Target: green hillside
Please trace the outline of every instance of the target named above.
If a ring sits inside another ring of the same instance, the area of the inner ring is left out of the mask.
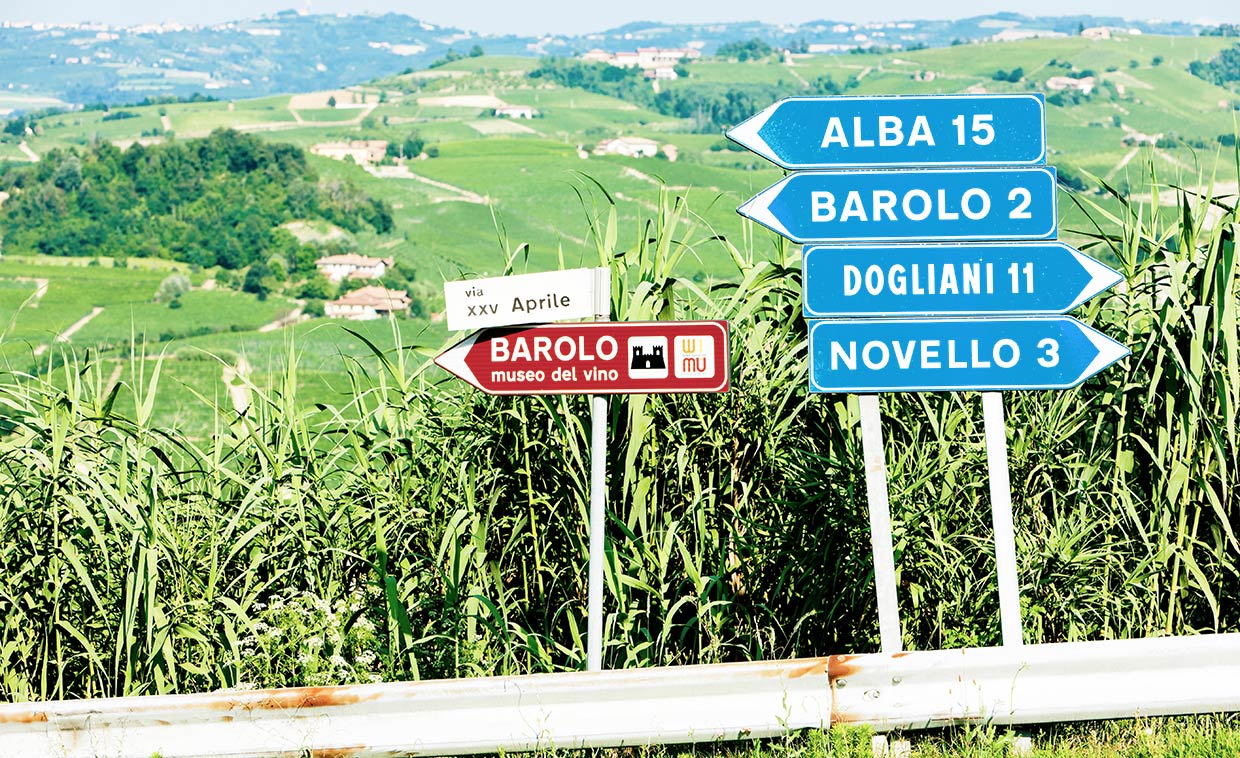
[[[1223,195],[1236,190],[1236,165],[1217,138],[1234,133],[1240,95],[1187,73],[1190,63],[1212,59],[1230,39],[1143,36],[1090,40],[1075,37],[964,45],[887,54],[797,55],[739,62],[707,57],[689,63],[687,77],[653,86],[637,77],[614,97],[533,77],[547,63],[531,58],[476,56],[335,91],[230,102],[173,103],[46,116],[25,139],[25,149],[41,155],[107,140],[124,149],[206,136],[218,128],[234,128],[272,143],[291,143],[308,151],[324,143],[364,139],[420,143],[424,156],[374,170],[308,152],[307,167],[325,181],[343,180],[391,208],[395,228],[391,234],[322,228],[359,253],[394,258],[410,273],[410,283],[430,314],[440,309],[442,280],[501,273],[515,252],[517,269],[534,271],[591,264],[598,259],[589,216],[606,191],[618,210],[617,228],[634,243],[657,212],[661,189],[685,197],[710,234],[776,248],[784,244],[768,232],[748,225],[734,211],[746,198],[780,178],[781,171],[724,140],[720,130],[782,96],[836,91],[852,95],[1040,91],[1048,97],[1049,161],[1104,209],[1117,210],[1119,202],[1100,194],[1099,179],[1128,193],[1137,204],[1154,202],[1149,177],[1166,186],[1212,186]],[[67,343],[78,349],[108,342],[126,323],[171,353],[205,338],[193,330],[216,332],[208,346],[234,353],[241,347],[279,356],[285,348],[287,328],[246,337],[259,313],[274,320],[296,308],[234,304],[193,308],[210,315],[209,325],[188,321],[189,312],[157,329],[142,323],[159,311],[149,297],[159,278],[130,270],[115,275],[134,278],[127,311],[107,302],[107,285],[91,291],[106,315],[75,333]],[[64,268],[48,267],[52,287],[36,308],[11,309],[28,294],[28,285],[13,277],[41,264],[0,267],[6,330],[0,351],[27,355],[98,306],[77,296],[62,298]],[[717,245],[696,247],[678,263],[680,275],[701,282],[734,275],[727,257]],[[633,158],[592,153],[597,144],[620,135],[646,137],[670,148],[675,157]],[[1061,237],[1075,242],[1095,227],[1065,193],[1060,197]],[[433,348],[443,343],[443,329],[415,319],[400,326]],[[1089,95],[1049,88],[1048,79],[1094,77]],[[28,158],[13,138],[0,144],[1,165],[15,166]],[[493,109],[503,104],[533,107],[533,119],[495,118]],[[683,118],[661,112],[694,106],[700,111]],[[209,268],[194,277],[205,281],[214,275]],[[377,338],[390,345],[390,329]]]

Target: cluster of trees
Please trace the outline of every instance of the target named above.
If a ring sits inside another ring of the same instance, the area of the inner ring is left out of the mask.
[[[1233,82],[1240,81],[1240,44],[1223,50],[1208,62],[1192,61],[1189,66],[1190,73],[1205,80],[1221,86],[1225,86]]]
[[[1200,36],[1231,37],[1240,37],[1240,25],[1229,23],[1225,23],[1212,27],[1208,27],[1201,30]]]
[[[662,114],[691,120],[695,131],[703,133],[717,133],[723,128],[739,123],[765,108],[783,95],[776,86],[761,84],[738,84],[711,83],[698,85],[665,89],[654,96],[654,108]]]
[[[992,80],[997,81],[1005,81],[1013,83],[1018,83],[1023,79],[1024,75],[1023,68],[1019,66],[1009,72],[999,68],[992,76]]]
[[[19,138],[25,135],[28,127],[32,125],[33,121],[19,115],[18,117],[12,118],[5,122],[2,132],[6,135]]]
[[[385,158],[414,158],[421,154],[425,147],[425,141],[416,131],[411,133],[401,142],[394,140],[390,140],[385,150]]]
[[[538,67],[530,71],[528,77],[534,79],[545,79],[567,87],[576,87],[592,92],[618,98],[634,104],[649,107],[653,106],[654,94],[642,71],[636,67],[624,68],[600,62],[586,62],[570,58],[544,58]]]
[[[139,117],[138,113],[132,111],[122,110],[117,110],[111,111],[102,116],[101,121],[107,122],[108,121],[125,120]]]
[[[811,84],[811,88],[816,94],[829,95],[840,95],[847,91],[856,87],[859,83],[855,76],[850,76],[843,85],[838,84],[830,74],[824,74],[815,78]]]
[[[475,44],[466,55],[458,52],[450,47],[443,56],[429,64],[428,68],[436,68],[467,57],[473,58],[485,56],[485,51],[481,45]]]
[[[775,51],[769,44],[757,37],[747,41],[734,41],[723,44],[716,51],[717,56],[743,62],[750,60],[761,60],[770,56]]]
[[[1121,96],[1117,87],[1111,81],[1104,79],[1099,79],[1088,94],[1078,89],[1067,89],[1055,92],[1047,96],[1047,102],[1052,105],[1063,107],[1075,105],[1092,100],[1115,101],[1127,98]],[[1088,75],[1093,76],[1092,71]]]
[[[354,233],[367,226],[382,234],[394,228],[390,206],[342,182],[320,180],[307,165],[304,151],[292,145],[265,143],[255,137],[221,129],[207,137],[152,146],[133,145],[124,152],[104,141],[80,150],[51,150],[37,165],[7,168],[0,176],[0,187],[12,196],[0,209],[0,223],[6,251],[67,256],[159,257],[201,266],[240,269],[278,254],[287,258],[299,245],[278,226],[295,219],[323,219]]]
[[[739,123],[789,92],[775,85],[756,83],[705,83],[665,88],[656,94],[639,69],[617,67],[606,64],[558,58],[547,58],[528,75],[532,78],[553,81],[564,86],[577,87],[596,93],[618,98],[656,111],[664,115],[692,120],[696,131],[705,133],[718,132],[721,128]]]

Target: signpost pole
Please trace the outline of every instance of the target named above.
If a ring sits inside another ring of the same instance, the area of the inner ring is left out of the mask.
[[[881,423],[879,397],[876,393],[859,395],[865,473],[876,591],[878,602],[881,653],[895,653],[902,651],[902,635],[897,600],[892,535]]]
[[[604,564],[604,527],[606,515],[606,488],[605,479],[606,437],[608,404],[606,396],[595,395],[591,397],[591,468],[590,491],[587,624],[587,671],[602,671],[603,572]]]
[[[1023,643],[1022,635],[1012,507],[1002,392],[982,392],[984,430],[986,441],[1000,606],[1002,646],[1019,646]]]
[[[592,395],[591,400],[591,455],[587,611],[587,671],[602,671],[604,552],[606,509],[606,469],[608,401],[606,395]],[[594,306],[596,321],[610,321],[610,268],[599,271],[600,275],[595,287]]]

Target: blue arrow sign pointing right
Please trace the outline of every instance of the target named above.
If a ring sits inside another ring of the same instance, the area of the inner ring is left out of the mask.
[[[1068,316],[984,319],[912,319],[816,320],[810,326],[810,388],[812,392],[865,392],[1063,389],[1073,387],[1130,353],[1126,347]]]
[[[1124,279],[1117,272],[1064,243],[1047,243],[806,246],[804,253],[804,314],[806,318],[877,316],[1052,314],[1066,313]]]

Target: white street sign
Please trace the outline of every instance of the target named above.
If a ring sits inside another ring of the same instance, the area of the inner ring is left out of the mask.
[[[610,307],[610,269],[606,268],[578,269],[450,282],[444,283],[448,329],[456,331],[584,318],[608,318]]]

